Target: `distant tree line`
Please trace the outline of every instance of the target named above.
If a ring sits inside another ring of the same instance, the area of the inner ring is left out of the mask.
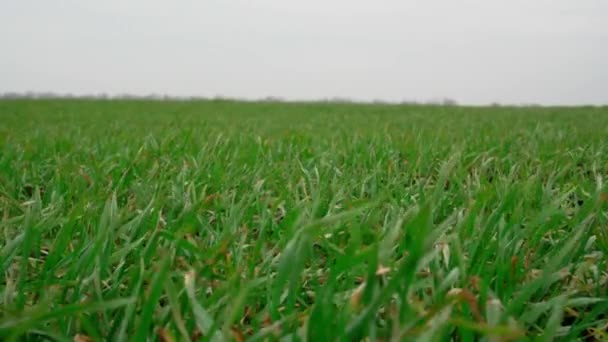
[[[134,99],[157,100],[171,100],[204,99],[208,99],[203,97],[182,97],[157,94],[139,95],[127,94],[129,93],[110,95],[105,93],[91,94],[77,94],[65,93],[43,92],[33,92],[29,91],[27,92],[10,92],[0,93],[0,99],[98,99],[102,100],[107,99]]]
[[[79,94],[46,92],[37,92],[29,91],[27,92],[8,92],[0,93],[0,99],[86,99],[109,100],[114,99],[121,100],[156,100],[160,101],[165,100],[181,101],[194,100],[242,101],[267,102],[292,102],[289,100],[275,96],[269,96],[259,99],[255,99],[235,98],[218,95],[214,97],[194,96],[177,96],[161,94],[136,95],[127,93],[110,95],[105,93],[89,94]],[[389,101],[378,99],[370,101],[362,101],[353,99],[346,97],[330,97],[326,98],[322,98],[312,101],[316,102],[339,103],[362,103],[385,104],[424,104],[454,106],[459,104],[456,100],[449,98],[438,98],[425,101],[404,100],[397,102]]]

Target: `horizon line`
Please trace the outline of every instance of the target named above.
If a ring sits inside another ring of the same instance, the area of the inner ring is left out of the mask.
[[[5,91],[0,93],[0,100],[50,100],[55,99],[62,100],[78,99],[85,100],[127,100],[168,101],[217,101],[259,103],[309,103],[387,105],[445,106],[472,107],[541,107],[545,108],[570,107],[607,107],[608,103],[599,104],[595,103],[565,104],[547,104],[532,102],[523,102],[515,103],[495,101],[486,103],[462,103],[450,97],[438,97],[425,100],[416,100],[406,99],[402,100],[372,99],[368,100],[339,96],[332,96],[317,98],[288,98],[279,96],[247,97],[231,96],[218,94],[213,96],[197,95],[178,95],[155,93],[143,95],[125,92],[121,93],[108,93],[104,92],[90,93],[58,93],[50,91]]]

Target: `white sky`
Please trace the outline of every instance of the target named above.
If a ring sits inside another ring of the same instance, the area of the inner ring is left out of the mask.
[[[478,104],[491,102],[561,104],[608,104],[608,0],[420,0],[416,1],[358,0],[166,0],[53,0],[0,0],[0,91],[47,91],[81,93],[164,93],[176,95],[224,96],[254,98],[272,95],[293,99],[308,99],[338,96],[358,99],[415,100],[450,97],[462,103]]]

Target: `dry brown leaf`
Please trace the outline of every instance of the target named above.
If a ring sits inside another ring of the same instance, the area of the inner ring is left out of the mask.
[[[78,334],[76,334],[73,339],[74,342],[93,342],[94,340],[90,337],[86,335]]]
[[[379,265],[377,270],[376,273],[377,276],[381,276],[385,275],[389,273],[391,269],[388,267],[384,267],[386,266]]]
[[[542,270],[538,269],[531,269],[527,275],[526,276],[526,280],[529,281],[536,279],[542,274]]]
[[[476,296],[468,289],[454,288],[447,292],[447,297],[457,299],[463,301],[467,303],[471,312],[475,318],[479,322],[484,322],[481,312],[479,308]]]
[[[266,313],[263,319],[263,327],[268,327],[272,325],[273,324],[271,316],[267,313]]]
[[[512,277],[515,276],[518,264],[519,259],[517,255],[514,255],[511,259],[511,275]]]
[[[220,196],[217,194],[211,194],[206,197],[205,197],[204,201],[203,201],[205,205],[207,205],[211,203],[217,198]]]
[[[191,270],[184,275],[184,282],[186,287],[191,286],[193,287],[195,274],[193,270]]]
[[[463,290],[460,288],[453,288],[449,290],[446,296],[452,298],[457,297],[461,294]]]
[[[358,308],[361,301],[361,298],[366,284],[367,283],[363,282],[355,289],[350,298],[350,304],[352,308]]]
[[[190,338],[191,341],[196,341],[200,340],[203,336],[203,334],[197,329],[196,328],[193,332],[191,337]]]
[[[580,316],[578,312],[572,308],[568,307],[565,307],[564,310],[567,316],[574,317],[578,317]]]
[[[89,186],[91,186],[93,184],[93,180],[91,178],[85,171],[82,167],[79,171],[80,176],[86,181]]]
[[[157,331],[157,333],[161,342],[174,342],[175,340],[171,333],[168,330],[164,328],[158,328]]]
[[[231,331],[236,342],[244,342],[245,340],[243,333],[239,330],[233,327],[232,329],[231,327]]]
[[[245,306],[243,315],[239,321],[241,325],[246,325],[249,321],[254,312],[250,306]]]
[[[481,279],[479,276],[472,276],[470,279],[470,283],[473,288],[477,291],[480,291],[480,287]]]
[[[484,320],[481,314],[476,296],[470,291],[466,289],[464,289],[461,294],[461,298],[465,300],[468,304],[471,311],[473,315],[478,322],[484,322]]]

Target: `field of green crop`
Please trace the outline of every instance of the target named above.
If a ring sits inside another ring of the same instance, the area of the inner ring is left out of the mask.
[[[225,101],[187,101],[0,100],[0,336],[1,340],[114,341],[171,341],[362,340],[471,341],[608,339],[608,108],[485,108],[313,103],[249,103]]]

